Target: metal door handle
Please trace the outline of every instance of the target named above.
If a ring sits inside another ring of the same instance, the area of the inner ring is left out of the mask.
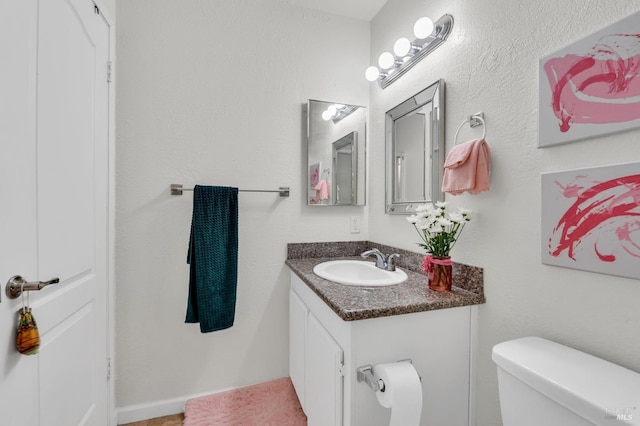
[[[22,291],[31,291],[40,290],[46,286],[54,284],[59,283],[59,278],[54,278],[50,280],[46,281],[42,281],[28,282],[18,275],[16,275],[9,279],[6,286],[6,294],[8,298],[13,299],[18,298],[22,293]]]

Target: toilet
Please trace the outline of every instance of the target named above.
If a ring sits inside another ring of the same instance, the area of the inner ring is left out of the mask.
[[[591,425],[640,425],[640,374],[593,356],[554,342],[537,337],[526,337],[497,344],[492,350],[492,358],[497,367],[501,413],[504,426],[568,426]]]

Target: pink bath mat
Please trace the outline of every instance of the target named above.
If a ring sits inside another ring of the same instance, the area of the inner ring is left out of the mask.
[[[300,405],[289,376],[271,381],[216,394],[198,398],[187,401],[185,408],[185,417],[184,426],[307,426],[307,420]]]

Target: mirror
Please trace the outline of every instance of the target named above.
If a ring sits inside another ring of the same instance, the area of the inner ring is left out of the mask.
[[[390,214],[408,214],[413,213],[415,205],[444,199],[441,186],[444,158],[444,80],[439,80],[425,89],[387,112],[385,122],[386,146],[386,212]]]
[[[307,182],[307,204],[317,206],[360,206],[365,204],[365,153],[366,107],[313,100],[309,100],[307,106],[307,139],[308,143]]]

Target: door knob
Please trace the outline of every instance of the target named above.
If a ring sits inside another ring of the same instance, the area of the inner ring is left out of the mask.
[[[6,294],[8,298],[13,299],[17,298],[21,295],[23,291],[31,291],[40,290],[46,286],[54,284],[59,283],[59,278],[54,278],[50,280],[46,281],[42,281],[28,282],[18,275],[16,275],[9,279],[6,286]]]

